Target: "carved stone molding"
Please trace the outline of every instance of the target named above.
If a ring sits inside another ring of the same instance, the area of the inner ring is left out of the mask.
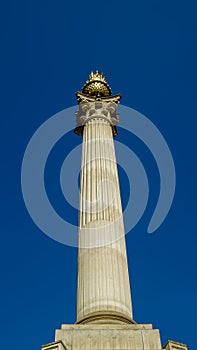
[[[166,350],[188,350],[188,349],[187,345],[177,342],[170,340],[169,339],[165,345],[164,345],[163,349]]]

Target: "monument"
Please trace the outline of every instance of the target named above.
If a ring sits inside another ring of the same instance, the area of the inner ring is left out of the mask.
[[[133,320],[132,305],[127,259],[123,219],[116,160],[113,139],[117,134],[116,126],[119,118],[116,110],[121,98],[120,94],[112,96],[111,89],[103,75],[97,71],[96,74],[92,72],[83,87],[81,92],[76,93],[79,109],[76,113],[77,124],[74,132],[83,137],[80,185],[79,231],[77,299],[77,308],[76,323],[72,325],[63,324],[60,330],[56,330],[55,341],[42,346],[42,350],[177,350],[187,350],[187,346],[178,342],[168,341],[162,348],[159,330],[153,328],[151,324],[138,324]]]

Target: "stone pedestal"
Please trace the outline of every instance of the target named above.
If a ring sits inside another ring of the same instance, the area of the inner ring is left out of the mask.
[[[119,324],[119,319],[116,325],[114,319],[114,324],[79,324],[81,325],[73,324],[63,324],[60,330],[56,330],[55,341],[51,343],[42,346],[42,350],[188,350],[187,345],[170,340],[169,339],[163,347],[161,345],[160,334],[158,329],[153,329],[151,324]]]
[[[121,325],[117,324],[93,324],[89,325],[62,325],[61,329],[56,331],[55,342],[43,346],[41,350],[113,350],[161,350],[162,348],[160,338],[159,330],[153,329],[151,324]]]

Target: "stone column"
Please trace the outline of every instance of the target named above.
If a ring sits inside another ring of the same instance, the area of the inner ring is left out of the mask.
[[[77,114],[78,128],[83,135],[80,193],[79,236],[78,267],[77,308],[77,323],[132,323],[132,311],[131,298],[125,242],[119,184],[113,138],[114,125],[117,124],[118,117],[115,113],[119,99],[116,97],[111,97],[104,101],[97,101],[87,98],[80,100],[79,107],[79,111]]]

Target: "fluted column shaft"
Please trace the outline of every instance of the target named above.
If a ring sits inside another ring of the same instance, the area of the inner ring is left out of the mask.
[[[100,115],[93,116],[87,120],[84,126],[83,133],[82,158],[80,190],[79,238],[78,267],[77,306],[77,323],[93,322],[100,323],[106,322],[108,323],[115,322],[132,322],[132,310],[125,241],[123,220],[116,160],[113,139],[111,123],[106,119],[102,118],[102,114],[100,111]]]

